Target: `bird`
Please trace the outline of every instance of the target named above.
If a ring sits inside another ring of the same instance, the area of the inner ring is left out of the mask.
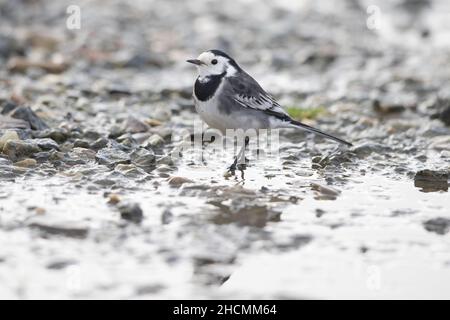
[[[229,129],[255,130],[262,129],[295,128],[311,132],[347,146],[352,146],[351,143],[313,127],[291,118],[279,103],[268,93],[262,88],[258,82],[239,66],[237,62],[229,55],[219,49],[213,49],[201,53],[196,59],[190,59],[186,62],[196,65],[198,72],[198,76],[195,81],[193,89],[193,95],[196,111],[204,122],[210,127],[218,130],[223,134]],[[227,171],[235,172],[238,161],[245,164],[245,150],[250,138],[246,137],[245,142]]]

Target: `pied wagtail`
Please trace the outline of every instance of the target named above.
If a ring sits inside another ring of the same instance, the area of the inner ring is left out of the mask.
[[[194,85],[193,95],[195,102],[195,107],[201,118],[211,127],[219,130],[224,134],[227,129],[241,129],[245,130],[252,129],[295,128],[306,130],[349,146],[353,145],[348,142],[293,119],[287,113],[256,81],[237,64],[235,60],[225,53],[219,50],[209,50],[200,54],[197,59],[186,60],[188,62],[196,65],[199,73]],[[245,142],[228,171],[234,172],[238,160],[245,163],[245,148],[249,142],[247,136]]]

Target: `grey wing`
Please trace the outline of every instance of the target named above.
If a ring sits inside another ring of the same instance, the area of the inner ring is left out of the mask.
[[[255,110],[259,110],[269,115],[275,116],[283,120],[290,120],[289,116],[283,108],[277,103],[275,99],[266,92],[264,90],[251,76],[244,72],[240,72],[237,76],[228,77],[224,84],[222,97],[228,100],[228,102],[233,102],[244,108],[249,108]]]

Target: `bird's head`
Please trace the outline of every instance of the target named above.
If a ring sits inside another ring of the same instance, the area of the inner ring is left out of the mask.
[[[188,62],[196,65],[198,69],[200,77],[206,77],[225,73],[225,76],[230,76],[234,75],[237,71],[241,70],[235,61],[230,56],[223,52],[219,50],[210,50],[202,53],[195,59],[186,60]]]

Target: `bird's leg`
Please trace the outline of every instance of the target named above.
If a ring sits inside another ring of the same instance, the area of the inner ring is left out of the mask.
[[[246,135],[244,144],[242,147],[238,156],[239,158],[238,169],[242,171],[246,169],[246,162],[247,160],[245,156],[245,150],[249,143],[249,137],[247,136]]]
[[[245,160],[245,148],[248,146],[249,142],[249,137],[245,137],[245,141],[243,146],[241,148],[237,155],[234,159],[233,163],[228,169],[228,171],[234,174],[234,173],[237,167],[240,170],[245,170],[245,165],[246,167]]]

